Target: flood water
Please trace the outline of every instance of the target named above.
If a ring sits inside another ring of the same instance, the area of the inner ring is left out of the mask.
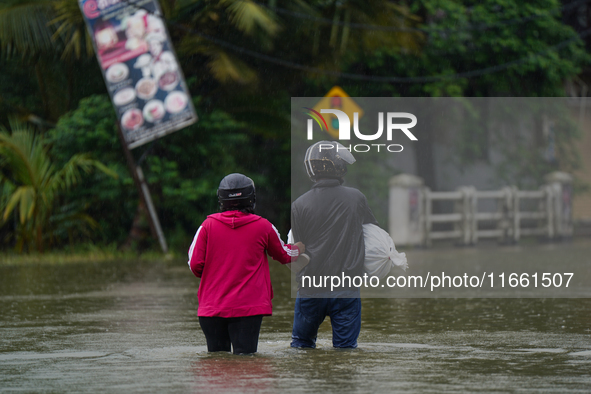
[[[190,272],[184,260],[158,262],[94,263],[9,266],[0,267],[0,392],[167,392],[237,392],[311,392],[349,393],[354,392],[533,392],[587,393],[591,391],[591,299],[362,299],[363,317],[358,350],[339,350],[332,348],[329,319],[320,328],[318,348],[312,351],[289,348],[294,302],[290,295],[290,271],[273,261],[271,272],[275,291],[274,315],[263,319],[258,355],[248,356],[215,353],[208,354],[196,314],[198,281]],[[550,253],[591,262],[591,244],[577,242],[570,244],[484,249],[481,253],[505,253],[503,258],[530,259],[545,248]],[[409,265],[415,259],[436,261],[440,258],[478,259],[479,249],[445,249],[407,251]]]

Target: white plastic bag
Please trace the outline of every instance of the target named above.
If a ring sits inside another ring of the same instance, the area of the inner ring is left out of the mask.
[[[363,227],[365,247],[365,272],[369,275],[376,276],[383,279],[389,272],[392,267],[396,266],[406,271],[408,267],[407,260],[405,253],[399,253],[396,249],[393,241],[389,234],[378,226],[373,224],[364,224]]]
[[[310,261],[310,257],[306,254],[302,253],[296,261],[291,263],[285,264],[288,268],[296,273],[299,273],[304,267],[308,265]],[[295,244],[292,232],[291,228],[288,233],[287,240],[288,244]]]

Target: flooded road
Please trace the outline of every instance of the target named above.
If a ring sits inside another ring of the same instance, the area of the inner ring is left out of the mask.
[[[0,266],[0,392],[198,392],[260,392],[265,393],[288,392],[434,392],[557,392],[586,393],[591,391],[591,299],[363,299],[363,318],[358,350],[332,349],[330,322],[324,321],[319,333],[319,347],[314,350],[291,349],[289,345],[294,303],[290,291],[290,271],[276,263],[272,264],[272,278],[275,291],[274,315],[263,319],[258,354],[253,356],[235,356],[228,354],[208,354],[196,315],[198,283],[183,260],[162,262],[90,263],[55,265]],[[590,262],[591,245],[578,242],[568,245],[540,245],[494,249],[519,262],[537,255],[543,250]],[[474,259],[480,249],[442,249],[423,251],[408,251],[409,265],[415,259],[436,261],[441,258]]]

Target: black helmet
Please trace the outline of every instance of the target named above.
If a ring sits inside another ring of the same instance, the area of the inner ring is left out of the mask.
[[[217,193],[221,211],[238,210],[248,208],[254,209],[256,199],[255,186],[253,180],[240,173],[234,173],[228,175],[221,180]]]
[[[355,159],[349,150],[337,141],[321,141],[310,146],[306,152],[304,163],[309,177],[313,181],[323,178],[342,178],[347,172],[347,164],[353,164]]]

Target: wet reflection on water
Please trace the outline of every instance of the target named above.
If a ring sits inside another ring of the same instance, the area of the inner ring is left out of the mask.
[[[277,264],[272,264],[272,277],[275,290],[274,315],[263,320],[258,355],[241,357],[228,354],[208,354],[196,317],[198,281],[191,275],[184,261],[155,263],[114,263],[0,267],[0,387],[8,391],[145,392],[393,392],[520,391],[587,392],[591,386],[591,299],[363,299],[363,317],[359,348],[354,350],[332,349],[330,322],[321,325],[318,350],[290,349],[289,343],[294,301],[290,296],[290,272]],[[432,259],[469,256],[473,253],[435,250],[407,252],[410,258]],[[589,259],[591,245],[553,245],[572,258]],[[529,259],[528,247],[511,254],[517,259]]]
[[[268,358],[257,355],[253,356],[239,357],[235,357],[229,354],[220,354],[216,353],[204,357],[197,361],[192,362],[192,372],[194,376],[194,392],[200,392],[205,388],[212,392],[235,392],[239,393],[250,392],[275,392],[277,387],[276,382],[278,375],[275,373],[272,361]]]

